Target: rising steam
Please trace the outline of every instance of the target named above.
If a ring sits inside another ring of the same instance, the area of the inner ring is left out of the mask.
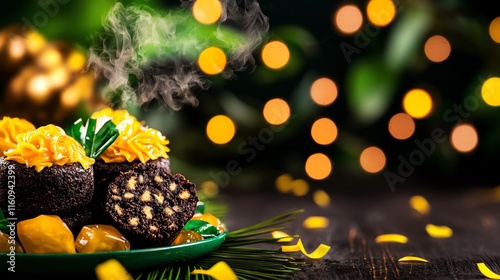
[[[195,21],[190,12],[193,1],[181,0],[181,7],[177,10],[166,11],[162,13],[145,6],[125,6],[119,2],[114,5],[103,22],[103,30],[95,39],[89,51],[88,68],[92,68],[97,75],[107,81],[104,96],[115,107],[123,107],[129,104],[146,106],[155,99],[164,108],[169,108],[175,111],[179,110],[186,104],[197,106],[198,100],[195,95],[196,90],[210,88],[210,80],[198,70],[197,57],[202,50],[214,44],[225,51],[227,58],[226,69],[220,74],[227,79],[235,78],[235,72],[246,71],[253,71],[255,67],[253,52],[262,42],[269,28],[267,17],[263,14],[256,0],[237,1],[233,0],[221,0],[223,10],[220,20],[213,26],[204,26]]]

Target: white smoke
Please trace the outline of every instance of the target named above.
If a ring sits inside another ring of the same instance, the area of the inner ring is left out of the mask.
[[[131,103],[140,106],[148,105],[154,99],[163,107],[178,111],[186,104],[197,106],[196,90],[206,90],[212,85],[207,76],[200,72],[196,64],[197,54],[214,42],[219,44],[226,50],[227,64],[221,75],[227,79],[234,78],[236,72],[253,71],[255,67],[254,51],[262,42],[269,29],[268,19],[262,12],[256,0],[242,1],[220,0],[223,7],[222,16],[209,36],[198,36],[193,28],[205,28],[199,24],[194,26],[190,8],[194,1],[181,1],[181,7],[177,10],[159,12],[145,6],[125,6],[119,2],[114,5],[103,22],[103,31],[97,35],[89,51],[88,69],[92,68],[98,76],[106,81],[105,97],[116,107],[123,107]],[[227,30],[237,34],[239,39],[227,35]]]

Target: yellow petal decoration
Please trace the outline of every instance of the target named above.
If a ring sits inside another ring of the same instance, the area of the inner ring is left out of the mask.
[[[223,261],[220,261],[214,265],[209,269],[208,270],[198,269],[191,271],[191,274],[202,274],[207,275],[217,280],[237,280],[238,278],[234,272],[231,268],[227,263]]]
[[[477,263],[477,266],[480,271],[482,274],[490,279],[500,279],[500,274],[498,274],[489,269],[485,264],[486,263]]]
[[[399,234],[382,234],[384,235],[380,235],[375,238],[375,242],[378,243],[394,242],[397,243],[406,243],[408,242],[408,238],[406,236]]]
[[[296,252],[300,251],[306,256],[309,258],[314,259],[319,259],[325,256],[328,251],[329,251],[330,247],[330,246],[324,244],[320,244],[311,254],[307,253],[304,247],[300,238],[299,238],[297,243],[296,245],[282,246],[281,245],[282,251],[283,252]]]
[[[325,217],[321,216],[310,216],[303,221],[303,225],[305,228],[312,229],[320,229],[328,227],[329,223],[329,219]]]
[[[423,215],[425,215],[429,213],[431,209],[430,205],[426,199],[423,196],[417,195],[410,197],[409,203],[412,208],[418,212]]]
[[[110,259],[96,266],[95,271],[98,280],[133,280],[132,276],[127,272],[120,262],[115,259]]]
[[[427,262],[429,261],[425,259],[420,257],[414,256],[404,256],[397,261],[402,262]]]
[[[439,226],[432,224],[427,224],[426,226],[426,230],[429,235],[434,238],[448,238],[452,236],[453,234],[453,230],[447,226]]]
[[[295,239],[288,234],[284,232],[280,231],[274,231],[270,234],[272,234],[273,238],[281,238],[277,241],[280,242],[289,242]]]

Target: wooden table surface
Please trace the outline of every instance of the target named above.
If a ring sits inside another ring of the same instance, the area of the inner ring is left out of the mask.
[[[500,188],[476,188],[440,191],[415,188],[392,192],[363,194],[359,192],[351,193],[330,193],[332,203],[327,207],[323,208],[316,205],[309,194],[304,197],[296,197],[290,194],[253,192],[249,193],[231,193],[222,195],[230,206],[226,219],[229,228],[235,229],[247,226],[278,214],[297,209],[305,209],[295,221],[289,224],[288,234],[299,234],[307,251],[313,251],[321,242],[332,247],[326,256],[319,260],[305,259],[300,254],[296,257],[304,261],[301,271],[295,274],[294,279],[486,279],[477,268],[476,263],[485,262],[490,269],[500,274]],[[425,224],[445,225],[453,229],[453,234],[450,238],[440,239],[430,237],[425,229]],[[425,197],[431,205],[430,214],[422,215],[409,206],[409,197],[419,194]],[[329,220],[329,227],[322,229],[305,229],[301,223],[309,216],[326,216]],[[407,243],[375,243],[375,236],[388,233],[395,233],[404,235],[409,238]],[[413,255],[427,259],[429,263],[402,263],[397,260],[406,255]]]

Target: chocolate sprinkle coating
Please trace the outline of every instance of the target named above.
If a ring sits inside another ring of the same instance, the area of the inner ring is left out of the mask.
[[[139,165],[132,170],[122,173],[109,185],[106,206],[106,214],[107,222],[115,227],[130,241],[133,248],[144,248],[170,245],[185,225],[195,214],[198,200],[196,192],[196,185],[188,180],[181,174],[170,174],[166,169],[155,166]]]
[[[9,190],[14,191],[15,200],[15,210],[27,214],[56,214],[75,211],[88,205],[92,197],[94,190],[94,177],[92,165],[86,169],[79,163],[72,163],[60,166],[56,164],[37,172],[33,166],[29,168],[24,164],[0,158],[0,208],[7,209],[9,204],[8,200],[9,196]],[[9,175],[9,166],[13,166],[14,175]]]

